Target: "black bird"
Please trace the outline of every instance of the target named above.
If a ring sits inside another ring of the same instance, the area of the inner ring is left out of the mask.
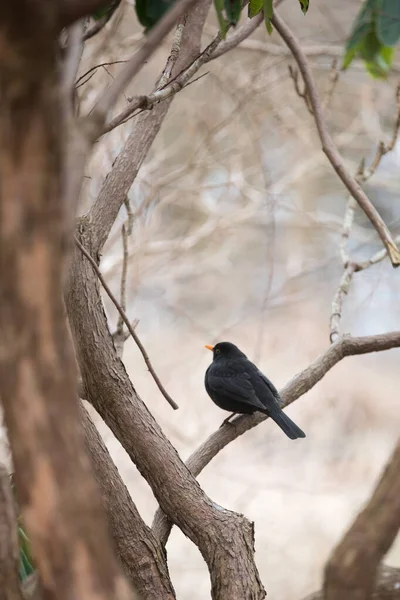
[[[213,351],[213,361],[206,371],[205,378],[205,387],[208,394],[216,405],[223,410],[232,411],[232,413],[222,424],[226,423],[236,414],[252,414],[259,411],[270,416],[290,439],[304,438],[305,434],[282,410],[283,402],[272,382],[262,373],[258,369],[237,346],[229,342],[220,342],[214,346],[206,345],[208,349]]]

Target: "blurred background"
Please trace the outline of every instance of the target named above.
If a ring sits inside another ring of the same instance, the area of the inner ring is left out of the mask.
[[[262,26],[240,47],[205,66],[202,78],[177,95],[160,132],[130,192],[129,201],[134,217],[129,243],[129,269],[127,283],[127,311],[131,320],[139,319],[137,330],[163,383],[180,407],[175,413],[159,393],[132,339],[126,341],[123,359],[135,387],[184,460],[220,425],[227,415],[214,406],[204,390],[203,378],[212,356],[203,345],[226,340],[236,343],[279,388],[328,348],[331,304],[343,270],[339,247],[348,194],[322,153],[312,117],[295,91],[287,67],[294,64],[276,31],[269,37]],[[234,442],[219,454],[199,477],[200,484],[216,503],[244,514],[255,523],[256,559],[269,599],[293,600],[320,587],[323,566],[333,546],[365,502],[400,432],[398,350],[380,354],[349,358],[338,364],[315,388],[288,408],[288,413],[307,434],[306,440],[289,441],[270,419]],[[380,140],[390,141],[396,116],[396,90],[400,74],[398,62],[387,81],[374,81],[359,62],[340,75],[331,96],[333,59],[339,59],[360,3],[356,0],[312,0],[306,17],[292,0],[284,0],[278,10],[296,34],[308,56],[321,96],[325,101],[328,126],[351,172],[355,173],[362,157],[370,164]],[[378,333],[400,328],[400,270],[393,270],[387,259],[355,276],[343,310],[342,331],[358,335]],[[98,64],[129,59],[142,36],[131,3],[124,2],[105,31],[87,44],[80,74]],[[208,598],[210,586],[207,568],[197,549],[175,527],[167,546],[171,575],[179,600]],[[400,154],[398,145],[381,163],[365,189],[394,235],[400,233],[399,175]],[[101,139],[86,172],[81,211],[85,211],[94,199],[131,129],[132,120]],[[91,409],[96,422],[143,518],[150,524],[157,505],[151,491],[110,431]],[[104,251],[101,267],[115,294],[119,293],[122,258],[121,227],[127,216],[123,208]],[[359,209],[348,247],[353,260],[366,260],[382,247],[379,238]],[[126,96],[149,93],[169,54],[170,37],[127,91]],[[80,89],[82,112],[89,110],[96,95],[123,67],[123,63],[100,67]],[[217,28],[213,10],[204,32],[204,46],[215,35]],[[387,558],[388,564],[400,566],[400,544],[395,544]],[[115,330],[118,315],[105,297],[111,332]]]

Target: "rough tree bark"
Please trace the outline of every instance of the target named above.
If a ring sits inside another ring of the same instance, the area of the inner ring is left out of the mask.
[[[143,600],[174,600],[175,594],[169,576],[166,560],[165,551],[150,529],[141,518],[117,469],[111,458],[105,445],[87,410],[82,403],[81,408],[82,420],[85,436],[95,475],[102,494],[102,498],[119,560],[127,576],[134,584],[136,589]]]
[[[14,500],[10,484],[8,473],[4,466],[0,464],[0,600],[23,600],[18,576],[19,554],[19,550],[17,532],[17,524],[14,506]]]
[[[0,11],[0,79],[1,93],[0,116],[0,327],[2,335],[0,351],[0,392],[13,458],[18,499],[31,540],[34,554],[41,576],[45,598],[70,599],[132,598],[128,585],[113,554],[105,517],[85,447],[76,392],[76,376],[72,351],[68,339],[62,300],[62,277],[65,266],[66,235],[60,188],[62,133],[58,93],[57,48],[59,29],[58,3],[52,0],[1,2]]]
[[[334,551],[326,567],[324,586],[324,600],[367,600],[371,598],[376,578],[377,569],[382,559],[392,544],[400,527],[400,443],[399,441],[384,471],[376,488],[367,505],[357,517],[352,525]]]

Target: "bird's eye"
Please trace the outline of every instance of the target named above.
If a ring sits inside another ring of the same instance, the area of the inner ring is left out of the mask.
[[[216,349],[215,352],[216,354],[220,354],[221,350],[220,349]]]

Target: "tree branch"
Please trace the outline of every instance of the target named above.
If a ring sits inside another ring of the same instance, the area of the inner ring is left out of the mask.
[[[302,372],[297,375],[284,387],[280,393],[286,407],[314,387],[325,375],[332,368],[345,357],[350,356],[388,350],[393,348],[400,347],[400,331],[373,336],[359,337],[343,337],[329,347],[327,351]],[[192,475],[197,476],[222,449],[245,432],[265,421],[268,417],[260,413],[250,416],[240,416],[231,421],[232,425],[225,425],[212,434],[189,458],[186,464]],[[165,544],[170,532],[171,524],[160,509],[156,512],[153,524],[153,530],[157,537]]]
[[[91,223],[93,256],[99,254],[107,238],[122,205],[135,179],[139,169],[155,138],[167,113],[172,97],[154,107],[151,113],[145,113],[139,116],[123,148],[104,182],[99,195],[88,214]],[[201,0],[193,7],[188,16],[182,37],[180,54],[172,74],[178,73],[192,63],[199,54],[202,30],[209,8],[210,0]]]
[[[87,398],[111,429],[150,486],[161,507],[180,528],[198,547],[210,571],[213,600],[231,600],[235,598],[250,598],[260,600],[266,596],[254,561],[254,537],[253,526],[244,516],[233,513],[214,504],[206,495],[182,462],[177,453],[135,391],[113,345],[100,297],[98,280],[91,264],[77,250],[70,277],[70,283],[66,296],[66,303]],[[81,243],[90,248],[90,224],[82,222],[80,227]]]
[[[271,21],[291,51],[304,80],[305,85],[323,150],[335,171],[346,187],[369,219],[376,230],[386,248],[393,266],[396,267],[400,265],[400,253],[385,223],[365,193],[355,179],[346,168],[340,154],[329,133],[324,117],[321,103],[308,61],[298,41],[281,17],[275,12]]]
[[[324,593],[324,600],[368,600],[371,596],[380,562],[391,546],[400,527],[400,443],[399,441],[366,507],[362,510],[331,555],[325,570]]]
[[[14,507],[14,499],[10,485],[9,476],[5,467],[0,464],[0,596],[2,600],[23,600],[21,589],[19,583],[18,573],[19,559],[19,548],[17,532],[17,520]]]
[[[124,70],[114,81],[104,94],[97,102],[91,114],[91,118],[95,123],[99,123],[100,130],[101,129],[108,113],[126,86],[140,70],[148,59],[154,52],[182,15],[189,11],[196,2],[196,0],[177,0],[173,5],[157,24],[151,29],[142,45],[130,61]]]
[[[159,542],[155,537],[151,530],[143,521],[97,429],[84,405],[81,402],[81,414],[86,443],[97,482],[101,491],[103,503],[119,560],[126,575],[134,585],[140,596],[141,600],[175,600],[175,594],[169,576],[165,553]]]

